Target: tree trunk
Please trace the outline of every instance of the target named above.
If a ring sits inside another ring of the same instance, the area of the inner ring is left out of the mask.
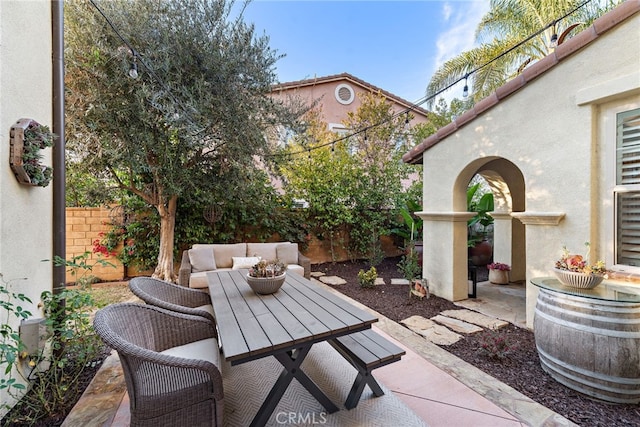
[[[173,254],[174,244],[175,220],[177,204],[177,195],[173,195],[169,199],[167,203],[159,203],[156,207],[159,213],[160,219],[160,239],[158,259],[158,263],[152,277],[171,282],[175,282],[177,277],[174,271],[174,258]]]

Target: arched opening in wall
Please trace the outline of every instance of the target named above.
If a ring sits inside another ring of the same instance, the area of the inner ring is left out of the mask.
[[[525,208],[525,182],[523,174],[517,166],[507,159],[496,157],[476,159],[462,170],[456,181],[454,192],[454,206],[456,210],[466,210],[474,213],[468,228],[467,241],[454,242],[454,245],[465,245],[469,247],[466,260],[456,260],[457,266],[467,265],[469,271],[476,269],[481,272],[480,280],[487,280],[487,264],[492,262],[510,265],[509,283],[525,285],[526,271],[526,237],[524,224],[512,216],[512,212],[523,212]],[[483,245],[481,254],[474,251],[476,244]],[[488,204],[487,199],[491,199],[492,203]]]

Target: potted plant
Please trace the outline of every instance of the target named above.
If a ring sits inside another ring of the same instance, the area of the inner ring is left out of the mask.
[[[259,294],[271,294],[278,291],[286,279],[286,264],[277,259],[273,260],[261,260],[249,269],[247,276],[247,282],[254,291]]]
[[[478,197],[477,195],[480,188],[480,183],[476,183],[468,188],[467,193],[467,210],[471,212],[476,212],[474,216],[468,220],[468,237],[469,257],[474,265],[479,266],[483,266],[490,262],[493,252],[493,248],[488,238],[488,228],[493,224],[494,220],[488,213],[494,210],[494,200],[493,193],[487,192]]]
[[[498,262],[494,262],[487,265],[489,272],[489,282],[496,284],[509,284],[509,272],[511,269],[510,265],[503,263]]]
[[[573,254],[564,246],[561,258],[555,262],[554,274],[563,284],[580,288],[591,289],[597,286],[606,278],[607,272],[604,261],[600,260],[593,264],[589,261],[590,245],[589,242],[584,243],[587,248],[585,256],[578,254]]]
[[[11,127],[10,136],[10,166],[15,175],[17,180],[22,184],[45,187],[49,185],[52,177],[52,168],[41,164],[40,161],[42,159],[41,150],[53,146],[54,135],[46,125],[42,125],[33,119],[20,119],[16,124]]]

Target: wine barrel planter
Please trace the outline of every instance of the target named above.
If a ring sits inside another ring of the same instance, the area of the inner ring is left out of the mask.
[[[535,341],[543,369],[556,380],[574,390],[604,401],[620,403],[640,403],[640,302],[628,302],[596,298],[588,291],[583,291],[586,296],[577,296],[574,289],[568,293],[541,288],[538,297],[535,311],[534,326]]]

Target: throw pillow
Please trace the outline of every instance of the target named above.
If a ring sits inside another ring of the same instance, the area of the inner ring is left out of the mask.
[[[198,272],[216,270],[216,264],[213,250],[211,247],[203,246],[200,247],[194,247],[188,251],[189,257],[192,267],[192,272]]]
[[[260,261],[262,259],[259,257],[232,257],[233,261],[233,264],[232,269],[236,270],[239,269],[247,269],[252,267]]]
[[[298,247],[297,243],[281,243],[276,248],[278,261],[279,260],[283,262],[288,265],[297,264],[298,262]]]

